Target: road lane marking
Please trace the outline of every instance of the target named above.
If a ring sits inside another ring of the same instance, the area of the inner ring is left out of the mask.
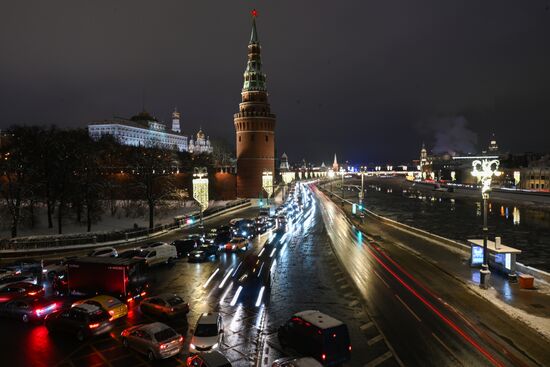
[[[203,288],[206,288],[210,282],[214,277],[220,270],[220,268],[217,268],[214,272],[208,279],[206,283],[204,284]]]
[[[371,346],[376,343],[383,340],[383,336],[380,334],[376,336],[368,340],[367,339],[367,343],[370,347]]]
[[[223,279],[221,283],[218,288],[220,289],[223,288],[227,280],[231,275],[231,273],[233,270],[233,268],[230,268],[226,275]]]
[[[391,351],[387,351],[387,352],[368,363],[363,367],[373,367],[377,366],[381,364],[387,360],[392,357],[392,355]]]
[[[364,324],[360,326],[360,330],[364,331],[373,326],[374,326],[374,323],[370,321],[369,322]]]
[[[390,288],[389,284],[379,275],[377,271],[373,270],[374,274],[384,283],[387,288]]]
[[[454,353],[436,334],[432,332],[433,337],[441,344],[444,348],[456,361],[458,363],[461,365],[460,361]]]
[[[421,321],[420,317],[406,304],[397,294],[395,296],[403,305],[417,320],[418,322],[422,322]]]

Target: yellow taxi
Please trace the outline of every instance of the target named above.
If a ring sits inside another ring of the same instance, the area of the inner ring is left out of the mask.
[[[73,305],[80,304],[84,303],[97,306],[103,309],[109,313],[110,317],[110,321],[127,316],[128,312],[128,308],[126,304],[114,297],[106,295],[100,295],[92,298],[87,299],[75,302]]]

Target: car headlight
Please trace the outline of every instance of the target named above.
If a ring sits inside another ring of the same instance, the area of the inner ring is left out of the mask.
[[[195,345],[191,343],[190,346],[191,349],[196,349],[196,346]]]
[[[212,347],[212,349],[214,349],[218,348],[218,343],[215,343]]]

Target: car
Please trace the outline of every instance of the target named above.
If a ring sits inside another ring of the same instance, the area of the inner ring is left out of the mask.
[[[106,295],[99,295],[88,299],[78,301],[72,304],[74,305],[81,304],[88,304],[96,306],[100,308],[109,313],[110,317],[110,322],[120,318],[127,316],[128,312],[128,306],[122,302],[118,299],[114,297]]]
[[[217,236],[218,235],[213,233],[209,233],[205,235],[202,242],[205,244],[214,244]]]
[[[68,309],[57,311],[46,316],[45,321],[45,325],[49,333],[62,333],[75,336],[77,340],[82,342],[87,338],[104,334],[110,332],[113,326],[110,321],[110,315],[104,310],[97,306],[88,304],[79,304]]]
[[[17,275],[15,270],[12,269],[0,268],[0,280],[6,278],[12,277]]]
[[[233,223],[233,235],[235,236],[248,238],[249,239],[254,237],[255,233],[255,221],[251,219],[241,219]]]
[[[311,357],[287,357],[278,359],[273,362],[272,367],[322,367],[322,364],[318,362],[318,361]]]
[[[0,288],[4,287],[9,284],[17,283],[22,282],[26,283],[37,284],[38,280],[36,276],[30,273],[25,273],[27,274],[22,274],[11,276],[7,276],[1,279],[0,280]]]
[[[163,242],[146,245],[141,248],[142,250],[139,255],[136,256],[136,258],[143,259],[148,266],[151,266],[164,263],[168,264],[178,257],[176,247]]]
[[[124,330],[121,334],[123,345],[146,355],[150,361],[169,358],[178,354],[181,350],[183,346],[183,336],[170,327],[160,322],[145,324],[134,326]]]
[[[190,309],[189,304],[176,294],[162,294],[157,296],[146,298],[141,301],[140,308],[142,312],[147,314],[169,318],[180,317],[185,317],[188,313]]]
[[[223,329],[223,324],[221,315],[217,312],[202,313],[197,322],[194,330],[191,330],[192,337],[191,337],[189,349],[191,353],[203,352],[213,350],[218,348],[223,339],[224,330]]]
[[[351,345],[347,326],[343,322],[332,317],[317,310],[306,310],[294,314],[287,322],[279,327],[278,334],[279,341],[282,347],[288,346],[303,355],[312,356],[325,366],[340,365],[350,361],[351,357]]]
[[[42,271],[43,275],[44,275],[50,280],[52,280],[56,274],[57,275],[66,272],[67,268],[67,261],[74,259],[76,257],[68,257],[60,260],[51,261],[44,264]]]
[[[4,269],[9,270],[15,271],[16,275],[31,273],[36,276],[41,276],[42,272],[42,262],[34,259],[25,259],[21,260],[18,260],[2,266]]]
[[[218,231],[215,238],[214,239],[214,244],[220,246],[220,245],[224,245],[231,240],[232,236],[232,232],[228,226],[226,230],[222,231],[218,230]]]
[[[186,361],[186,365],[189,367],[232,367],[231,363],[223,354],[218,351],[214,351],[198,353],[193,355],[189,356]]]
[[[186,257],[189,256],[189,253],[199,246],[201,242],[199,240],[191,239],[186,239],[182,240],[176,240],[171,243],[171,245],[175,246],[177,251],[178,258]]]
[[[112,247],[103,247],[95,249],[94,250],[88,253],[88,256],[93,257],[117,257],[118,253],[116,249]]]
[[[6,317],[18,319],[26,323],[32,321],[40,321],[60,307],[60,303],[42,298],[27,297],[13,300],[8,302],[0,303],[0,315]]]
[[[134,249],[130,249],[120,252],[119,252],[118,256],[119,258],[123,258],[130,259],[140,255],[142,250],[140,249],[132,248]]]
[[[34,297],[38,298],[44,295],[44,287],[40,285],[36,285],[31,283],[25,282],[18,282],[4,285],[0,290],[0,302],[5,302],[13,300],[18,298],[29,297]]]
[[[243,237],[235,237],[229,241],[225,246],[225,250],[234,252],[239,251],[245,251],[248,249],[249,243],[247,239]]]
[[[213,245],[205,244],[200,246],[194,250],[190,252],[188,259],[189,262],[195,262],[206,261],[213,257],[218,257],[218,247]]]

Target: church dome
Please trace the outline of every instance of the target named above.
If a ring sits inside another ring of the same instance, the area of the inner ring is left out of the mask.
[[[197,136],[197,140],[202,139],[204,140],[205,138],[205,134],[202,130],[201,128],[197,133],[196,136]]]

